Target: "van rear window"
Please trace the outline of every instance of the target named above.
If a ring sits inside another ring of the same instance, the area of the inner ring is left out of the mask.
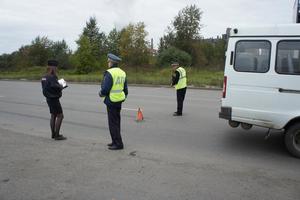
[[[235,56],[234,69],[239,72],[247,72],[260,73],[264,73],[268,71],[269,69],[270,63],[270,59],[271,43],[268,41],[251,41],[247,40],[249,41],[238,41],[236,44]]]
[[[276,65],[275,69],[277,73],[284,74],[296,75],[300,75],[300,41],[293,40],[291,41],[280,41],[277,45]]]

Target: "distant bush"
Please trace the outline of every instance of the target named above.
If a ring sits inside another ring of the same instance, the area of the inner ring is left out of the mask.
[[[161,66],[169,65],[171,62],[175,61],[180,63],[180,65],[186,66],[190,66],[192,62],[192,57],[186,52],[181,50],[174,47],[169,47],[169,48],[164,50],[159,54],[158,59],[158,65]]]

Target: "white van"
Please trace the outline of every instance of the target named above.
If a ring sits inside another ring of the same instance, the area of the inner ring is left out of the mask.
[[[218,117],[228,120],[231,127],[238,127],[240,124],[243,129],[249,129],[254,125],[264,127],[271,129],[285,130],[285,143],[288,150],[296,157],[300,157],[300,24],[292,24],[290,25],[282,25],[258,27],[238,28],[229,29],[228,47],[227,47],[221,110]]]

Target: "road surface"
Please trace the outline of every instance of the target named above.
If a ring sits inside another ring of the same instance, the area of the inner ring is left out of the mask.
[[[188,89],[182,117],[172,117],[176,107],[175,91],[171,88],[153,87],[137,87],[129,86],[129,95],[127,101],[123,104],[122,117],[122,135],[125,146],[125,150],[118,153],[106,150],[105,144],[110,142],[107,121],[106,108],[98,96],[99,85],[71,84],[64,90],[61,102],[63,107],[65,118],[60,132],[69,138],[65,143],[64,151],[71,156],[70,150],[75,151],[74,145],[96,144],[101,149],[97,153],[102,156],[103,167],[107,170],[106,177],[113,180],[97,189],[93,184],[86,181],[85,185],[64,196],[42,197],[38,195],[29,197],[33,199],[80,199],[79,191],[90,191],[84,198],[89,199],[215,199],[300,199],[300,160],[289,155],[284,146],[281,131],[272,131],[272,136],[267,140],[263,140],[267,129],[255,127],[248,131],[230,128],[224,120],[218,118],[221,91]],[[32,141],[41,140],[46,149],[54,145],[59,148],[58,144],[50,140],[49,113],[47,105],[41,91],[40,82],[0,81],[0,132],[7,143],[18,138],[24,138],[20,144],[16,142],[15,145],[29,145],[32,152],[39,151],[33,147],[35,142],[24,142],[28,136]],[[12,180],[15,173],[6,166],[0,172],[0,199],[28,199],[24,196],[11,196],[12,187],[24,192],[31,189],[27,186],[20,184],[29,177],[18,177],[19,185],[9,185],[7,179]],[[18,164],[22,163],[20,156],[12,153],[14,146],[6,146],[5,151],[6,159],[0,159],[0,165],[10,161]],[[145,118],[143,122],[136,123],[136,111],[139,106],[142,110]],[[151,168],[144,175],[133,172],[138,165]],[[68,182],[63,178],[53,178],[54,181],[68,185],[77,183]],[[120,189],[113,192],[105,186],[117,184]],[[94,161],[91,157],[87,156],[82,159],[91,166]],[[111,168],[115,170],[122,166],[123,170],[107,175]],[[127,162],[130,156],[136,159],[136,164]],[[130,172],[133,179],[129,179],[121,176]],[[109,166],[109,162],[117,163],[116,159],[121,161],[115,166]],[[135,185],[136,190],[126,185]],[[104,175],[96,174],[99,179]],[[95,153],[95,149],[90,149],[89,151]],[[64,145],[64,140],[59,142]],[[59,165],[59,161],[54,161]]]

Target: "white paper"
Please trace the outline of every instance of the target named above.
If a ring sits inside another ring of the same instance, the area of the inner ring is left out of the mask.
[[[58,82],[63,88],[66,88],[67,86],[67,84],[65,80],[63,79],[59,79]]]

